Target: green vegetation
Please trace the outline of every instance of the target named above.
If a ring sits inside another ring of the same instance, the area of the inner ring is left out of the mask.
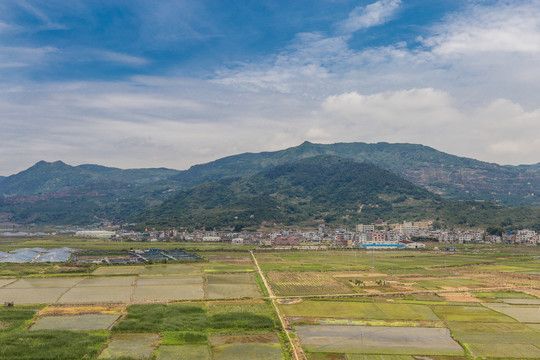
[[[227,179],[212,183],[203,184],[179,194],[160,206],[138,216],[135,220],[143,226],[170,226],[178,224],[191,224],[195,226],[222,227],[238,224],[243,227],[255,225],[265,221],[293,224],[315,219],[325,218],[327,222],[334,222],[346,213],[355,221],[373,221],[380,217],[388,218],[389,213],[402,217],[401,211],[394,211],[392,205],[396,199],[403,197],[415,204],[420,216],[440,200],[436,196],[389,172],[370,164],[356,162],[332,156],[322,156],[301,160],[295,163],[280,165],[246,179]],[[362,204],[364,207],[361,213],[357,211]]]
[[[157,304],[150,305],[133,305],[129,307],[127,316],[113,328],[113,332],[125,332],[123,333],[136,332],[140,333],[147,332],[164,332],[168,331],[199,332],[209,331],[222,332],[233,332],[271,330],[276,326],[275,322],[269,315],[250,312],[215,312],[209,316],[205,308],[201,306],[180,304],[163,305]]]
[[[475,296],[479,298],[487,300],[488,299],[536,299],[536,297],[532,295],[523,293],[524,292],[509,291],[505,291],[503,292],[478,292],[474,293]]]
[[[4,308],[0,310],[0,334],[11,331],[15,329],[21,328],[25,323],[33,317],[36,311],[32,309],[18,308]]]
[[[430,307],[425,305],[403,304],[375,303],[354,302],[337,300],[331,301],[304,300],[298,303],[287,305],[280,305],[284,313],[288,316],[340,318],[351,319],[399,320],[420,321],[438,321],[441,319],[434,314]]]
[[[478,226],[483,224],[498,228],[513,226],[540,227],[532,212],[538,213],[536,208],[509,209],[495,204],[500,203],[513,206],[539,205],[540,197],[535,191],[540,183],[540,174],[534,166],[503,166],[450,155],[422,145],[380,143],[376,144],[346,143],[324,145],[307,143],[281,151],[231,156],[206,164],[194,166],[186,171],[166,169],[136,169],[124,170],[95,165],[68,166],[60,161],[52,163],[41,161],[25,171],[5,178],[0,183],[0,193],[12,195],[0,200],[0,211],[9,215],[12,221],[27,224],[90,224],[96,219],[125,220],[132,218],[144,219],[140,214],[155,215],[148,222],[160,227],[175,223],[173,215],[181,215],[180,219],[192,226],[231,226],[239,228],[260,224],[264,220],[292,223],[320,217],[332,223],[374,220],[378,217],[400,221],[404,215],[421,218],[427,214],[439,217],[441,226],[463,225]],[[337,173],[320,173],[297,165],[308,164],[314,158],[323,159],[321,169],[329,168],[324,164],[331,157],[350,164],[353,174],[358,167],[371,168],[365,185],[349,181],[347,169],[336,167]],[[422,195],[423,187],[442,194],[444,198],[461,202],[437,202],[433,194],[427,197]],[[176,213],[173,208],[175,202],[188,202],[188,208]],[[318,177],[325,178],[327,185],[314,190]],[[268,187],[268,183],[276,174],[280,179],[276,182],[277,188]],[[298,170],[296,174],[283,174],[291,166]],[[192,201],[197,196],[206,199],[202,205]],[[411,193],[412,182],[416,185],[415,195]],[[360,203],[364,205],[362,213],[357,213]],[[167,201],[178,193],[178,200]],[[310,197],[302,193],[313,189]],[[508,191],[508,183],[512,183],[512,192]],[[165,216],[159,216],[159,211],[166,211]],[[337,207],[340,203],[344,206],[341,212]],[[347,192],[352,195],[348,198],[342,195]],[[323,211],[325,204],[332,206]],[[192,216],[184,214],[186,209]],[[387,184],[390,191],[384,191]]]
[[[165,331],[161,340],[160,341],[160,345],[174,345],[197,344],[204,344],[208,343],[208,338],[206,334],[202,332],[179,332]]]
[[[52,330],[29,331],[14,331],[0,336],[0,359],[11,360],[15,359],[28,360],[77,360],[94,358],[105,344],[108,336],[105,332],[80,332]]]
[[[273,320],[269,316],[251,313],[239,312],[231,312],[229,313],[220,313],[210,316],[210,326],[215,329],[232,329],[242,331],[252,331],[269,330],[273,329],[275,325]]]
[[[128,309],[128,315],[113,328],[113,332],[137,332],[141,333],[146,332],[181,331],[204,331],[208,326],[208,319],[204,308],[200,306],[188,305],[171,305],[169,306],[157,304],[151,305],[131,305]]]

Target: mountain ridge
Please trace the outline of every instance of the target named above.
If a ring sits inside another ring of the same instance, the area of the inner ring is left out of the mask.
[[[323,218],[327,221],[345,216],[353,218],[368,218],[373,220],[388,213],[393,203],[416,202],[425,200],[437,204],[440,200],[437,196],[388,171],[371,164],[357,162],[332,155],[320,155],[276,166],[258,173],[248,178],[228,178],[213,182],[204,183],[179,193],[162,204],[138,216],[133,220],[149,226],[177,226],[190,222],[203,226],[217,227],[240,222],[244,225],[258,225],[262,222],[281,223],[288,225]]]
[[[326,224],[352,226],[358,223],[371,223],[380,218],[391,223],[432,219],[448,227],[495,226],[513,226],[517,224],[539,228],[538,218],[540,211],[539,207],[511,208],[489,202],[459,201],[446,200],[388,171],[368,163],[359,163],[351,160],[329,155],[320,155],[269,168],[247,178],[227,178],[212,182],[207,182],[180,192],[161,204],[132,218],[140,229],[178,227],[217,229],[237,229],[247,228],[256,229],[262,226],[279,227],[296,226],[314,226],[323,220]]]
[[[393,144],[384,142],[370,144],[358,142],[352,143],[318,144],[305,142],[298,146],[273,152],[246,153],[225,157],[208,163],[196,165],[171,177],[189,187],[208,181],[213,181],[228,177],[241,176],[249,176],[270,167],[316,155],[335,155],[361,162],[370,162],[407,179],[431,191],[451,199],[468,200],[487,200],[500,202],[509,205],[540,205],[540,171],[531,171],[529,166],[511,167],[448,154],[427,146],[418,144],[398,143]]]

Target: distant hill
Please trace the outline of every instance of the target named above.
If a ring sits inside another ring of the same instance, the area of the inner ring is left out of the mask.
[[[4,178],[0,183],[0,194],[9,195],[28,195],[43,194],[64,191],[72,191],[82,186],[86,186],[89,184],[103,182],[116,182],[128,184],[147,184],[166,179],[178,173],[178,170],[174,170],[162,168],[152,169],[130,169],[126,170],[96,165],[89,165],[71,166],[66,164],[61,161],[51,162],[40,161],[31,167],[17,174]]]
[[[121,220],[145,210],[149,207],[156,205],[168,197],[170,188],[176,190],[177,183],[166,180],[179,171],[164,168],[150,169],[133,169],[125,170],[95,165],[70,166],[60,161],[52,162],[40,161],[28,169],[17,174],[4,178],[0,183],[0,214],[18,223],[61,224],[86,224],[108,220]]]
[[[361,222],[371,223],[380,218],[390,222],[412,221],[429,218],[438,221],[441,225],[450,227],[491,226],[514,226],[539,227],[540,207],[510,208],[490,202],[458,201],[446,200],[388,171],[368,163],[359,163],[351,160],[329,155],[319,155],[283,165],[276,166],[247,178],[230,178],[202,184],[180,193],[163,203],[133,218],[142,227],[167,227],[180,226],[213,228],[256,227],[267,224],[296,225],[300,224],[313,225],[322,220],[330,224],[343,224],[351,226]]]
[[[446,198],[460,200],[489,200],[512,206],[527,205],[540,205],[540,174],[539,165],[505,166],[447,154],[423,145],[378,143],[374,144],[360,143],[314,144],[309,142],[305,142],[299,146],[275,152],[247,153],[222,158],[212,162],[195,166],[172,177],[188,187],[202,183],[230,177],[245,177],[275,166],[318,155],[334,155],[360,162],[368,162],[390,171],[412,182]]]
[[[529,172],[540,173],[540,163],[536,163],[538,164],[523,165],[513,166],[505,166],[505,167],[517,169],[521,171],[525,171]]]
[[[223,179],[219,181],[202,184],[182,192],[158,206],[136,217],[133,221],[142,222],[149,226],[178,226],[188,224],[211,227],[222,227],[233,224],[258,225],[264,222],[291,225],[323,218],[328,222],[345,219],[355,220],[366,219],[373,221],[380,217],[385,217],[394,212],[393,204],[414,205],[418,215],[426,216],[429,207],[441,202],[437,196],[385,170],[371,164],[356,162],[335,156],[323,155],[297,161],[289,164],[279,165],[247,178]]]
[[[385,176],[398,176],[439,196],[443,199],[467,201],[488,201],[481,206],[487,211],[484,216],[503,211],[493,203],[515,206],[540,206],[540,164],[512,166],[502,166],[447,154],[422,145],[378,143],[374,144],[359,143],[315,144],[306,142],[298,146],[274,152],[248,153],[226,157],[182,171],[162,168],[148,169],[121,169],[91,164],[72,166],[59,161],[53,162],[41,161],[24,171],[4,178],[0,177],[0,217],[17,223],[66,224],[87,224],[104,220],[121,221],[128,220],[156,206],[185,190],[203,191],[199,185],[208,184],[208,191],[217,185],[208,183],[218,182],[223,186],[231,181],[236,185],[266,171],[317,156],[335,156],[359,164],[368,163],[389,171]],[[368,219],[376,215],[374,209],[370,214],[365,207],[360,218]],[[401,208],[405,219],[415,216],[410,208]],[[473,213],[466,216],[475,217],[480,207],[471,206]],[[277,212],[284,216],[291,220],[290,213]],[[470,223],[462,218],[455,222]],[[482,219],[478,218],[472,222],[481,223]],[[354,213],[354,209],[348,207],[349,213]],[[508,223],[496,216],[497,221]],[[515,209],[518,214],[523,209]],[[449,212],[446,217],[454,217]],[[528,214],[521,219],[529,219]],[[231,191],[228,187],[222,191]]]

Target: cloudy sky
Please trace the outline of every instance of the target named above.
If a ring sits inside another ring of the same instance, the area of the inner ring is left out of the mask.
[[[421,143],[452,154],[503,164],[540,163],[540,2],[536,0],[355,0],[277,0],[255,1],[221,0],[0,0],[0,175],[14,174],[41,160],[62,160],[72,165],[92,163],[125,168],[142,167],[167,167],[181,169],[232,154],[282,149],[308,141],[320,143],[349,142],[398,142]]]

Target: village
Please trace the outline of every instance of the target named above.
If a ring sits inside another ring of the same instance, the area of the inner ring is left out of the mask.
[[[227,231],[195,231],[191,232],[178,230],[156,230],[140,232],[120,230],[113,231],[97,230],[81,230],[76,232],[75,236],[88,237],[95,237],[117,241],[150,242],[170,241],[187,242],[220,242],[235,245],[259,245],[263,247],[304,246],[340,247],[406,248],[425,248],[425,242],[437,242],[443,244],[505,244],[538,245],[539,241],[539,235],[535,230],[523,229],[495,234],[490,234],[484,229],[464,229],[442,230],[433,228],[433,221],[427,221],[405,222],[397,224],[387,224],[381,221],[371,224],[357,224],[354,229],[338,228],[332,229],[321,223],[316,230],[285,229],[268,232],[258,231],[254,232],[248,231],[235,232]]]

